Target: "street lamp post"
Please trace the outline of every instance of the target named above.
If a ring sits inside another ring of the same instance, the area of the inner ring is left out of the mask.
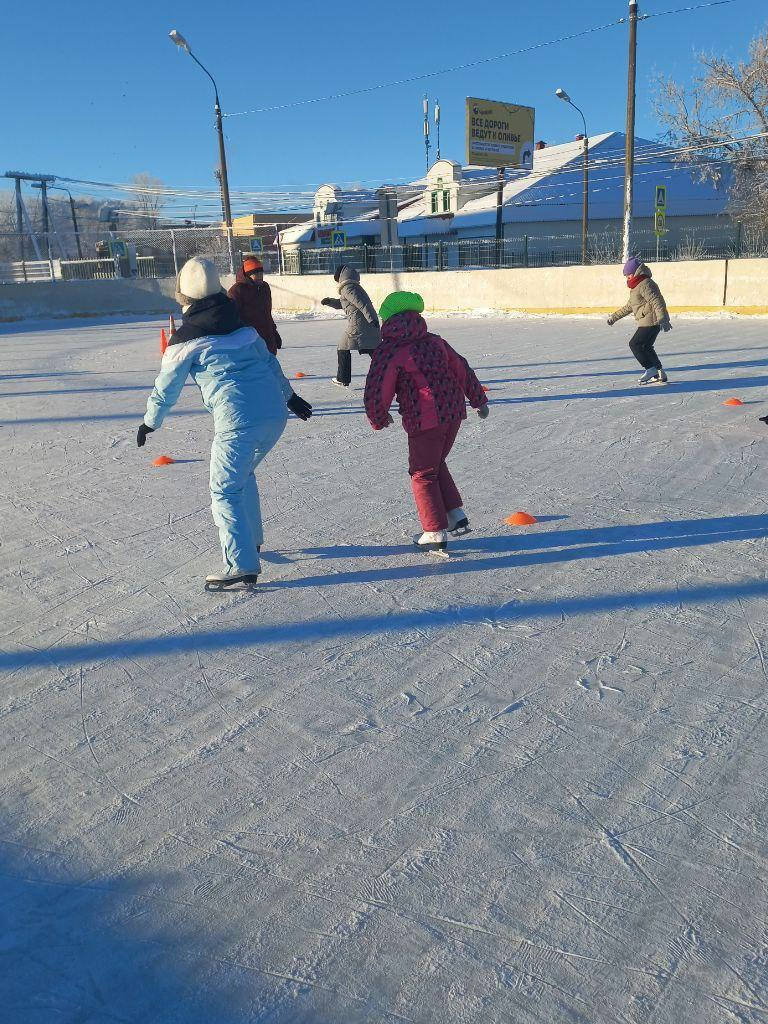
[[[217,85],[211,74],[192,52],[188,42],[175,28],[169,34],[172,41],[183,50],[201,67],[214,86],[215,100],[216,128],[218,134],[220,175],[220,179],[224,217],[227,228],[231,228],[232,223],[228,179],[221,110]]]
[[[589,140],[585,117],[582,110],[575,104],[567,93],[559,87],[556,91],[556,96],[574,108],[580,115],[582,119],[584,132],[583,137],[583,205],[582,228],[582,262],[585,266],[588,262],[588,237],[589,215]]]

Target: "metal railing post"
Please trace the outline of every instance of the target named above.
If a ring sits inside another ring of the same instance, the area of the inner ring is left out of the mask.
[[[174,274],[178,276],[179,270],[176,245],[175,234],[173,230],[170,231],[171,241],[172,253],[174,269]]]

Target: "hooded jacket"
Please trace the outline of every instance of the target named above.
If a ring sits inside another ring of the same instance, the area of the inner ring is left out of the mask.
[[[236,276],[236,282],[229,290],[227,294],[236,304],[243,324],[254,328],[267,345],[270,352],[275,356],[283,344],[272,315],[272,301],[271,290],[267,282],[252,282],[241,267]]]
[[[366,413],[374,430],[387,426],[387,416],[392,401],[396,396],[404,428],[409,435],[466,418],[466,398],[475,410],[485,406],[488,400],[476,375],[465,360],[441,337],[429,333],[425,321],[417,312],[409,311],[391,316],[382,327],[382,342],[374,352],[366,382],[364,398]]]
[[[294,394],[277,361],[253,328],[242,326],[236,306],[222,291],[193,303],[185,309],[183,324],[174,334],[163,356],[160,371],[148,400],[144,423],[157,430],[178,399],[189,375],[199,387],[205,407],[213,414],[216,434],[258,427],[266,420],[287,419],[286,403]]]
[[[634,276],[644,278],[630,292],[629,301],[609,317],[609,323],[614,323],[633,312],[639,327],[649,327],[662,326],[669,321],[669,314],[662,294],[658,286],[652,279],[651,270],[644,264],[640,264],[637,268]]]
[[[329,300],[327,304],[343,310],[347,318],[347,327],[344,335],[338,345],[338,350],[358,350],[362,352],[371,352],[377,347],[381,339],[379,320],[374,307],[367,293],[359,283],[360,279],[359,273],[353,268],[345,266],[339,278],[339,300]]]

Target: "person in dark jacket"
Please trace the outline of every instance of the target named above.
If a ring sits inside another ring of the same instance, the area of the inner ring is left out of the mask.
[[[236,276],[236,282],[229,290],[227,294],[236,304],[243,324],[254,328],[266,344],[270,352],[275,356],[282,345],[282,341],[272,316],[272,299],[270,286],[264,281],[264,271],[262,262],[257,257],[247,257]]]
[[[331,382],[341,387],[349,387],[351,380],[351,351],[356,350],[371,356],[381,340],[379,319],[369,296],[360,284],[360,274],[352,267],[341,265],[335,270],[334,279],[338,284],[339,298],[328,297],[321,300],[321,304],[339,310],[343,310],[347,318],[347,326],[344,334],[338,343],[337,375]]]

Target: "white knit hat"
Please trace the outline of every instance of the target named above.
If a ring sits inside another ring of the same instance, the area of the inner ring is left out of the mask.
[[[179,273],[176,286],[177,292],[191,300],[196,301],[218,293],[222,290],[219,274],[215,265],[212,261],[201,257],[193,257],[186,262]]]

